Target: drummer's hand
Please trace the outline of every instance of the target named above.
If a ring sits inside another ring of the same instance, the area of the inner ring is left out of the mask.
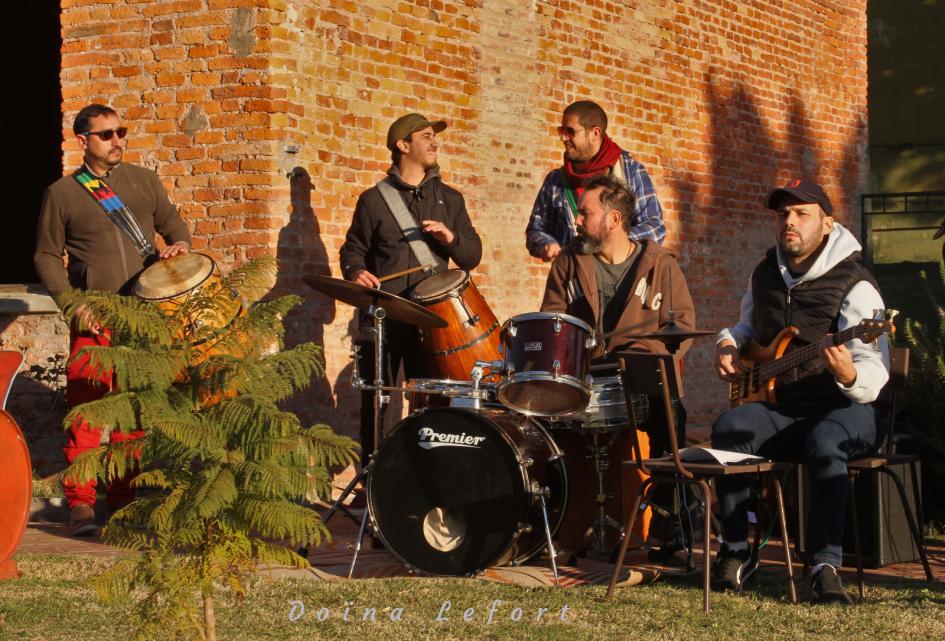
[[[716,346],[716,350],[715,365],[718,376],[723,380],[731,381],[739,372],[744,370],[738,357],[738,350],[736,344],[728,338],[719,342]]]
[[[362,269],[352,274],[349,280],[370,288],[378,288],[381,284],[377,277],[367,270]]]
[[[79,331],[87,331],[96,336],[102,334],[102,328],[98,320],[87,306],[82,305],[76,309],[75,318]]]
[[[455,236],[442,222],[430,220],[421,221],[423,233],[431,234],[436,240],[445,245],[449,245],[453,243]]]
[[[561,246],[556,242],[551,242],[544,245],[540,248],[540,258],[545,262],[553,261],[561,252]]]
[[[185,241],[179,241],[164,248],[159,254],[159,259],[164,259],[181,254],[187,254],[190,250],[190,245]]]

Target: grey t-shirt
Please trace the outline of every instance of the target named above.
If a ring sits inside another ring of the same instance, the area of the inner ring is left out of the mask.
[[[599,296],[601,303],[601,325],[598,329],[604,333],[608,333],[614,329],[625,307],[634,278],[630,277],[634,270],[633,266],[641,252],[642,243],[635,243],[634,249],[625,261],[617,264],[606,263],[595,255],[596,275]]]

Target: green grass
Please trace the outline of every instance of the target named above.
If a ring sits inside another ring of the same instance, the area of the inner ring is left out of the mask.
[[[650,585],[622,588],[612,600],[603,601],[603,587],[525,589],[477,580],[411,578],[328,582],[254,578],[249,596],[240,606],[225,596],[217,608],[219,638],[234,641],[265,639],[294,640],[327,639],[409,640],[542,639],[569,641],[592,639],[778,640],[803,638],[880,640],[945,638],[945,584],[904,581],[868,585],[867,601],[852,608],[820,607],[802,603],[794,608],[787,602],[781,574],[765,571],[752,590],[740,595],[713,595],[713,613],[703,616],[698,579],[663,580]],[[110,561],[97,558],[29,555],[18,558],[24,578],[0,583],[0,639],[95,641],[129,638],[125,609],[107,608],[96,602],[85,580],[107,567]],[[289,618],[292,601],[303,602],[306,612],[293,623]],[[436,621],[438,612],[446,600],[452,602],[447,621]],[[490,625],[485,620],[490,606],[495,599],[502,601]],[[365,607],[376,608],[377,621],[361,622]],[[510,615],[516,606],[523,611],[522,622],[510,621]],[[390,621],[392,608],[402,608],[402,621]],[[349,622],[341,620],[345,604],[350,603]],[[463,611],[474,607],[470,622],[463,622]],[[559,619],[563,605],[570,611],[566,623]],[[328,608],[328,619],[318,621],[319,609]],[[540,608],[547,608],[539,622],[534,621]]]

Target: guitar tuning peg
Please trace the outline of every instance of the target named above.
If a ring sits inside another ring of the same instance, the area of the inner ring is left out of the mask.
[[[900,311],[895,309],[888,309],[884,311],[886,321],[893,322],[898,314],[899,316]]]

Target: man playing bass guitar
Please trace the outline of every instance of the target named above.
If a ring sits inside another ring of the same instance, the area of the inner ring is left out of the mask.
[[[765,205],[776,212],[777,243],[752,272],[747,292],[742,297],[739,324],[719,333],[715,363],[719,377],[733,383],[734,397],[751,401],[752,385],[738,357],[750,346],[774,344],[771,352],[791,368],[781,373],[766,394],[762,380],[757,402],[744,402],[723,413],[712,427],[712,447],[778,459],[801,459],[807,464],[811,485],[809,537],[812,569],[812,599],[816,602],[852,603],[836,572],[842,561],[842,539],[848,487],[847,460],[870,453],[882,438],[872,403],[888,379],[888,342],[881,334],[873,346],[859,340],[865,335],[850,329],[868,325],[883,303],[875,281],[861,263],[860,245],[851,233],[832,218],[833,207],[821,186],[809,180],[795,180],[767,194]],[[749,552],[747,511],[751,508],[750,479],[721,478],[717,488],[722,514],[723,544],[711,579],[716,590],[739,590],[758,564]],[[838,334],[860,337],[841,344],[833,338]]]

